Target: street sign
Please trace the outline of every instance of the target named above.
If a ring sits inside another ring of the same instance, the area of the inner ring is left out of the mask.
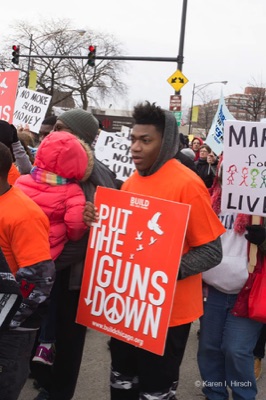
[[[182,112],[180,111],[176,112],[173,113],[177,122],[177,125],[180,126],[181,124],[182,116]]]
[[[170,98],[170,103],[169,110],[172,111],[181,111],[181,104],[182,96],[180,95],[171,95]]]
[[[188,81],[188,80],[179,69],[175,73],[170,76],[167,80],[170,85],[174,88],[174,90],[178,92]]]

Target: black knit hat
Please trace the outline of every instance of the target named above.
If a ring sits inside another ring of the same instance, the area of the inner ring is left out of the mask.
[[[12,143],[13,143],[13,138],[14,130],[16,130],[17,129],[13,126],[15,125],[10,124],[7,122],[3,120],[0,120],[0,141],[8,147],[10,148]]]
[[[72,132],[74,134],[83,140],[88,144],[91,145],[98,133],[99,123],[97,119],[90,113],[82,109],[73,109],[65,112],[58,116],[58,120],[61,120]]]

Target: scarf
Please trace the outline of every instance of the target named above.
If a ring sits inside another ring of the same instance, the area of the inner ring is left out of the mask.
[[[39,167],[35,166],[31,169],[30,173],[33,179],[38,183],[46,183],[52,185],[52,186],[63,185],[67,184],[71,182],[73,182],[76,180],[65,178],[64,178],[56,174],[49,171],[47,171]]]

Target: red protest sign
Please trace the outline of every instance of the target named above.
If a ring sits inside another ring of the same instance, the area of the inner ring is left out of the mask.
[[[77,316],[77,322],[96,330],[157,354],[163,354],[179,266],[189,214],[190,206],[178,203],[127,192],[98,187],[96,194],[95,204],[99,211],[99,220],[91,228]]]
[[[8,71],[0,72],[0,119],[7,121],[9,123],[13,123],[13,116],[17,90],[19,75],[19,71],[15,70],[16,71]]]

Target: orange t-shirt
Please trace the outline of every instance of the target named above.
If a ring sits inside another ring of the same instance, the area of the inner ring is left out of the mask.
[[[0,196],[0,245],[13,274],[17,272],[18,268],[29,266],[42,261],[51,260],[50,246],[49,241],[49,221],[47,217],[40,207],[17,187],[12,187],[7,192]]]
[[[188,252],[190,248],[199,246],[205,244],[214,240],[226,231],[211,207],[209,193],[200,177],[175,159],[167,161],[156,173],[149,176],[140,176],[136,170],[133,175],[124,182],[121,189],[126,191],[155,197],[187,204],[191,205],[189,220],[184,243],[183,254]],[[202,288],[202,278],[200,273],[182,280],[177,281],[172,311],[169,326],[175,326],[188,323],[193,321],[200,317],[203,313]]]
[[[9,171],[8,176],[8,183],[11,185],[13,185],[19,176],[21,175],[18,169],[15,164],[12,164],[12,165]]]

